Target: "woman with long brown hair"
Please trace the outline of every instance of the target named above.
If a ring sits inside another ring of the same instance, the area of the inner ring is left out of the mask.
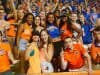
[[[27,13],[24,17],[21,25],[20,26],[18,33],[17,40],[18,42],[19,40],[18,46],[19,52],[21,63],[21,72],[24,73],[25,73],[25,63],[24,65],[25,61],[25,52],[29,42],[32,35],[32,32],[34,29],[33,23],[34,17],[32,14],[33,13]]]
[[[40,47],[40,56],[41,64],[41,68],[43,73],[49,73],[54,71],[53,68],[52,63],[51,65],[52,56],[53,58],[54,49],[51,41],[50,40],[48,33],[46,30],[42,30],[40,33],[40,44],[41,42]]]
[[[42,28],[43,30],[44,28],[41,23],[42,21],[40,16],[36,16],[34,21],[35,29],[36,31],[41,32]]]
[[[54,55],[52,61],[54,68],[55,72],[57,72],[60,67],[59,61],[58,61],[61,49],[62,45],[61,39],[60,36],[60,31],[58,25],[57,27],[57,22],[55,17],[53,13],[48,13],[46,19],[46,28],[52,40],[54,48]]]

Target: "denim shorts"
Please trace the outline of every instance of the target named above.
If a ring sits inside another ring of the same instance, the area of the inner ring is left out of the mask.
[[[19,44],[19,50],[23,51],[26,50],[28,42],[28,41],[24,39],[20,39]]]
[[[54,72],[54,70],[52,64],[48,62],[41,62],[42,72],[45,73],[50,73]]]
[[[7,71],[0,73],[0,75],[13,75],[12,71],[11,70],[7,70]]]

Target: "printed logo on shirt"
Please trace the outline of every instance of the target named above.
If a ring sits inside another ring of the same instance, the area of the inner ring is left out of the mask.
[[[54,29],[58,29],[54,26],[51,26],[46,29],[49,31],[54,31]]]
[[[30,32],[27,28],[27,30],[24,30],[24,34],[30,34]]]
[[[77,55],[80,53],[77,51],[73,52]]]

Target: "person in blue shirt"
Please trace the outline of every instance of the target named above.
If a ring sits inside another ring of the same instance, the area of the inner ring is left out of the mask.
[[[85,1],[83,0],[77,0],[77,3],[80,4]]]
[[[85,18],[83,14],[80,14],[79,17],[80,24],[83,31],[83,35],[82,38],[84,46],[87,50],[91,47],[91,44],[93,41],[91,29],[93,28],[93,25],[86,23]]]
[[[76,12],[76,6],[74,5],[74,1],[71,1],[71,6],[70,4],[72,11],[72,12]]]
[[[90,19],[93,25],[95,25],[96,21],[98,17],[98,14],[95,6],[94,8],[93,6],[92,11],[92,12],[90,16]]]
[[[89,24],[93,24],[92,23],[90,19],[90,16],[91,12],[90,11],[90,7],[87,7],[85,11],[83,11],[84,16],[86,20]]]
[[[55,18],[53,13],[48,13],[46,17],[46,28],[48,32],[48,33],[50,36],[54,46],[54,54],[52,62],[54,67],[54,71],[57,72],[60,67],[60,64],[58,60],[59,60],[60,53],[62,46],[62,44],[60,36],[60,31],[59,27],[58,27],[56,22],[56,18]]]

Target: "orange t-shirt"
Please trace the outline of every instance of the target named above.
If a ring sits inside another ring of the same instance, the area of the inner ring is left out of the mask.
[[[32,29],[26,22],[24,25],[23,32],[21,34],[21,38],[23,39],[30,40],[30,38],[32,34],[31,31],[32,33]]]
[[[10,27],[8,31],[7,30],[7,35],[13,37],[17,36],[16,35],[16,30],[15,32],[16,28],[13,24],[16,22],[14,19],[8,20],[9,24],[10,22]]]
[[[99,55],[99,63],[100,61],[100,47],[95,47],[95,45],[93,44],[90,51],[91,51],[91,54],[93,61],[97,62],[97,55]]]
[[[68,28],[66,24],[66,23],[61,27],[61,31],[63,31],[63,33],[61,35],[61,39],[64,40],[68,35],[68,37],[72,37],[74,35],[72,33]]]
[[[64,60],[68,62],[68,68],[71,69],[77,69],[81,68],[84,64],[84,60],[82,55],[84,55],[86,51],[85,50],[80,44],[74,44],[73,47],[74,45],[73,50],[68,50],[67,48],[64,52]]]
[[[5,43],[1,43],[0,46],[0,72],[2,72],[6,71],[10,69],[10,64],[8,56],[8,51],[12,50],[11,49],[9,44]]]

